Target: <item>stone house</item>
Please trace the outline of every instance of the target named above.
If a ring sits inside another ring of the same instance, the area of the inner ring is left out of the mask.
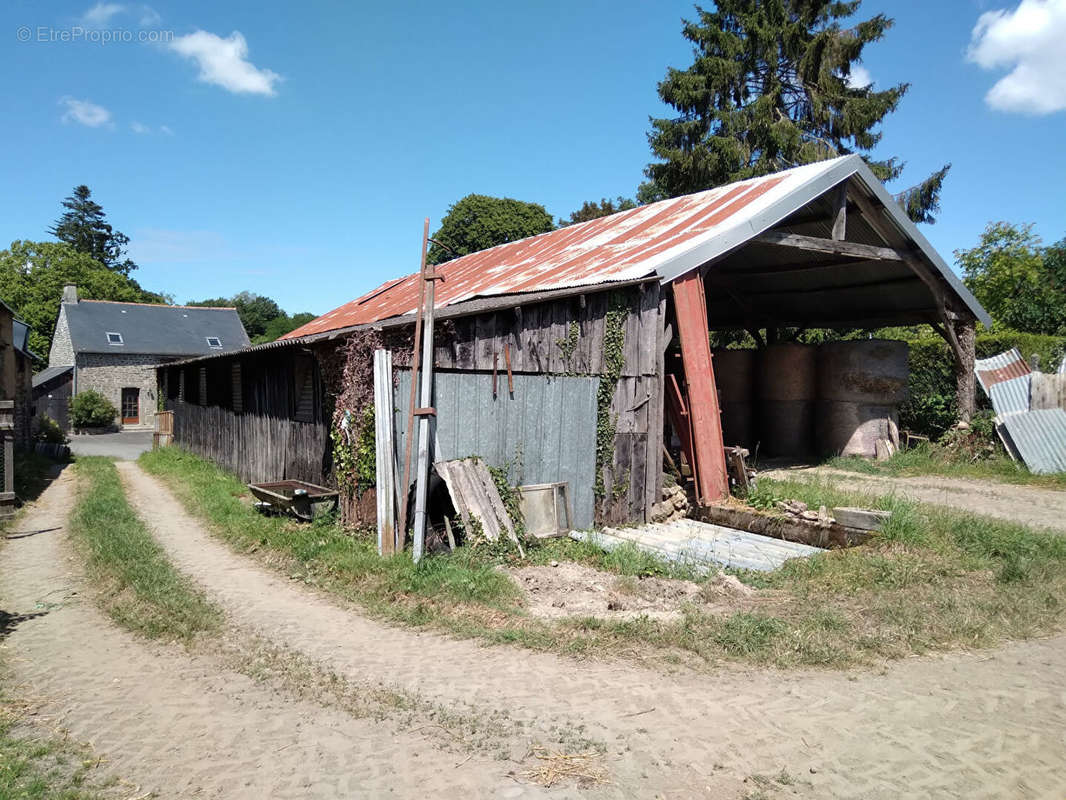
[[[65,405],[68,398],[88,389],[97,390],[119,410],[115,422],[123,428],[154,428],[157,405],[156,367],[169,362],[199,356],[235,351],[249,346],[250,341],[234,308],[189,307],[88,300],[79,300],[76,286],[68,285],[64,289],[49,357],[49,365],[34,379],[34,393],[38,410],[51,416],[66,427]]]

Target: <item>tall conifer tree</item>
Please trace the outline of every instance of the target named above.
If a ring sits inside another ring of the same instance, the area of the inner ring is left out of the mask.
[[[661,99],[680,113],[679,117],[653,120],[649,140],[656,161],[646,168],[647,181],[638,194],[643,202],[685,194],[853,152],[861,153],[875,175],[885,182],[899,178],[904,164],[896,158],[877,160],[869,155],[882,136],[876,128],[898,105],[910,85],[900,84],[878,92],[853,80],[865,45],[880,40],[894,22],[882,14],[860,22],[848,21],[858,10],[861,0],[718,0],[714,12],[697,7],[699,21],[685,21],[682,35],[694,45],[695,62],[685,70],[671,68],[658,88]],[[913,221],[932,222],[938,207],[939,192],[949,165],[900,195],[899,201]]]

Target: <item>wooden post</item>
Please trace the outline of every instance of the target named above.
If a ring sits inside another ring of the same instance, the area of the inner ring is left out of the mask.
[[[426,505],[428,488],[429,452],[431,436],[430,431],[431,419],[436,413],[428,413],[432,407],[434,351],[434,323],[435,283],[438,278],[435,267],[431,274],[424,274],[425,292],[423,330],[420,405],[418,421],[418,446],[412,556],[415,563],[419,562],[423,554],[426,522]],[[425,228],[428,236],[428,217]]]
[[[955,358],[956,392],[956,398],[959,416],[959,420],[969,422],[975,412],[975,320],[970,317],[953,321],[954,330],[961,354]]]
[[[377,524],[379,554],[386,555],[395,552],[395,460],[393,440],[393,392],[391,351],[379,349],[374,352],[375,428]]]
[[[699,271],[695,270],[672,281],[688,398],[688,410],[692,427],[694,459],[693,467],[699,501],[704,504],[718,500],[728,495],[728,481],[718,399],[709,340],[709,329],[703,281]]]

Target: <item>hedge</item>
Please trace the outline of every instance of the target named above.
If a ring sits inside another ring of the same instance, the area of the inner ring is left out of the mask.
[[[958,419],[955,392],[954,358],[946,342],[940,336],[933,335],[907,340],[910,348],[910,369],[909,396],[900,409],[900,424],[902,428],[938,439]],[[976,358],[985,358],[1016,347],[1027,361],[1033,354],[1038,354],[1042,370],[1055,371],[1066,352],[1066,337],[1027,333],[1009,330],[979,333],[976,338]],[[977,393],[977,408],[990,408],[989,401],[978,386]]]

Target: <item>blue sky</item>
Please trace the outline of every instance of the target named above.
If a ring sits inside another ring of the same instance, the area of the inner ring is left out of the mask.
[[[435,227],[451,203],[471,191],[543,203],[555,217],[567,215],[585,200],[633,194],[648,158],[648,115],[666,116],[655,90],[668,65],[688,66],[691,51],[680,35],[681,19],[694,13],[690,2],[486,2],[353,4],[347,3],[73,3],[8,0],[0,11],[0,72],[4,77],[0,247],[15,239],[42,239],[74,184],[87,183],[115,226],[129,235],[142,286],[171,293],[179,302],[247,290],[272,296],[287,310],[323,313],[393,276],[417,269],[423,216]],[[1032,222],[1047,242],[1066,236],[1066,0],[897,2],[865,2],[861,15],[885,11],[897,21],[885,40],[868,48],[863,66],[878,86],[908,80],[913,88],[885,125],[882,153],[899,155],[909,163],[898,190],[952,161],[939,222],[924,232],[950,262],[953,249],[972,246],[989,220]],[[132,41],[100,41],[113,31],[128,31]]]

